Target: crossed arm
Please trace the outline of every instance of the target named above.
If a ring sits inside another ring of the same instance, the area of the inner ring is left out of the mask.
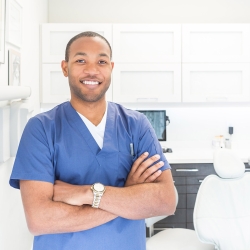
[[[59,181],[56,181],[55,185],[47,182],[20,180],[20,186],[25,213],[29,229],[34,235],[55,233],[74,232],[89,229],[101,225],[114,219],[118,216],[129,219],[141,219],[164,214],[169,215],[174,213],[175,209],[175,196],[171,170],[162,171],[158,170],[164,164],[161,162],[155,164],[149,168],[148,167],[158,160],[157,155],[145,160],[148,154],[143,154],[134,163],[126,181],[125,187],[120,188],[116,187],[106,186],[106,190],[102,198],[99,209],[92,208],[93,195],[89,185],[73,185]]]

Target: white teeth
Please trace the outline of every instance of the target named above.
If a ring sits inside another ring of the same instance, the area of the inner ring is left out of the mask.
[[[96,85],[100,83],[96,81],[95,81],[82,81],[82,83],[92,85]]]

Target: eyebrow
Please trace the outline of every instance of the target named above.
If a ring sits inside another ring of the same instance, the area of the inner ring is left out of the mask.
[[[88,55],[84,52],[78,52],[73,56],[75,57],[80,55],[81,56],[86,56]],[[105,53],[100,53],[99,56],[102,57],[106,57],[111,58]]]

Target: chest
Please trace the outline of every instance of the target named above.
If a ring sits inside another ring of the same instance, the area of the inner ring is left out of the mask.
[[[124,186],[128,174],[136,157],[136,143],[134,139],[134,136],[121,126],[115,126],[111,131],[106,129],[104,136],[103,147],[101,150],[87,128],[83,126],[79,129],[74,129],[70,126],[65,125],[56,130],[52,147],[53,147],[53,162],[55,174],[55,178],[73,184],[92,184],[95,182],[100,182],[106,185],[119,186]],[[134,155],[131,154],[131,145],[133,145]]]

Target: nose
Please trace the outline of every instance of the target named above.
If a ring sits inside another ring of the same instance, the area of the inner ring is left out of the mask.
[[[85,65],[84,69],[84,73],[91,75],[96,75],[100,73],[98,67],[99,66],[94,63],[89,63]]]

